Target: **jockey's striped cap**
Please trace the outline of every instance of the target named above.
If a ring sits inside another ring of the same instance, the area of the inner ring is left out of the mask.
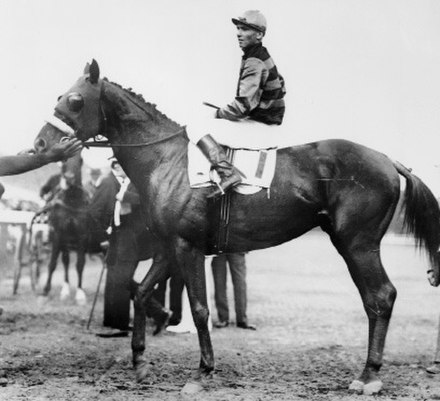
[[[236,18],[232,18],[232,22],[236,25],[241,24],[260,32],[265,33],[267,28],[267,23],[266,19],[262,13],[258,10],[247,10],[240,16]]]

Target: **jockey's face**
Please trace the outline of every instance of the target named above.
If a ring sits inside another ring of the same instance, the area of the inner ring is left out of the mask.
[[[240,48],[244,50],[246,48],[261,42],[264,35],[260,32],[250,28],[247,25],[237,24],[237,36]]]

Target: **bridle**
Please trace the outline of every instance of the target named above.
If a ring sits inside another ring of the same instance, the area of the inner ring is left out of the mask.
[[[97,140],[97,136],[104,136],[102,133],[94,136],[91,142],[82,141],[85,148],[95,147],[99,148],[120,147],[145,147],[168,141],[185,133],[186,131],[186,127],[184,127],[178,131],[167,136],[150,141],[138,143],[112,143],[107,140],[105,141]],[[59,130],[66,135],[60,139],[59,143],[63,143],[75,138],[79,139],[76,134],[75,130],[55,115],[53,115],[46,119],[45,121]],[[101,85],[99,99],[99,106],[101,113],[104,127],[101,132],[105,133],[107,126],[107,119],[103,108],[101,102],[103,84],[101,81]],[[142,107],[136,103],[132,101],[136,106],[142,109]]]
[[[170,140],[185,133],[185,126],[182,129],[165,137],[156,139],[151,141],[144,142],[138,143],[112,143],[107,140],[103,141],[97,140],[95,136],[91,142],[83,141],[83,145],[87,148],[92,147],[102,148],[117,147],[141,147],[148,146],[156,144]],[[72,128],[54,115],[44,121],[51,125],[59,130],[65,134],[60,140],[59,143],[63,143],[75,138],[78,139],[76,132]]]

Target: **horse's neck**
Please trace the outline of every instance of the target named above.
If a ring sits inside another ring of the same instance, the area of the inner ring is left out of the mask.
[[[187,156],[188,142],[184,128],[156,109],[155,105],[146,102],[139,96],[115,84],[106,82],[103,100],[106,119],[105,133],[111,143],[115,145],[114,152],[125,171],[132,168],[133,164],[141,168],[147,174],[151,173],[162,165],[166,164],[171,168],[187,169]],[[117,147],[118,144],[130,144],[132,147]],[[163,139],[174,135],[178,135],[168,140]]]
[[[178,124],[159,111],[154,104],[146,102],[142,97],[114,83],[104,81],[104,88],[102,98],[103,108],[106,119],[104,128],[111,137],[110,139],[116,140],[123,136],[128,143],[133,143],[134,140],[144,139],[146,141],[151,141],[160,138],[169,134],[183,130],[183,127]]]
[[[187,171],[188,165],[188,140],[184,128],[173,121],[156,109],[155,105],[148,104],[117,86],[108,83],[102,97],[102,103],[105,116],[105,135],[113,145],[114,154],[138,190],[143,200],[143,207],[150,210],[159,204],[164,204],[164,199],[173,199],[173,202],[165,202],[164,209],[171,209],[168,214],[172,217],[177,215],[185,203],[187,197],[191,195]],[[130,147],[116,146],[130,144]]]
[[[187,171],[188,163],[188,141],[183,137],[178,136],[166,142],[144,146],[125,148],[114,148],[114,153],[132,181],[136,181],[136,177],[141,177],[142,182],[149,183],[151,179],[155,182],[169,179]],[[143,136],[138,139],[141,143],[145,143],[148,139]],[[123,136],[120,140],[124,140]]]

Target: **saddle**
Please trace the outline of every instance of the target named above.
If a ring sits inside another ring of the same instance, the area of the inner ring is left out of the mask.
[[[253,194],[264,189],[270,190],[271,183],[275,173],[276,157],[276,148],[264,149],[237,149],[231,148],[224,146],[230,162],[244,174],[241,184],[233,188],[233,191],[243,194]],[[211,170],[211,165],[205,157],[195,145],[190,144],[188,152],[188,171],[190,184],[191,188],[201,188],[216,185],[215,182],[219,182],[219,178],[215,170]]]
[[[255,194],[263,189],[268,190],[268,196],[270,196],[270,186],[274,176],[276,161],[276,149],[255,149],[251,150],[243,149],[235,149],[228,147],[224,147],[229,161],[244,174],[241,184],[233,188],[220,198],[211,200],[208,210],[210,225],[208,234],[207,249],[207,254],[219,254],[224,252],[227,248],[229,240],[229,227],[231,200],[235,192],[245,195]],[[193,150],[189,150],[189,174],[191,188],[197,188],[206,187],[215,185],[220,179],[207,160],[202,154],[199,149],[191,145]]]

